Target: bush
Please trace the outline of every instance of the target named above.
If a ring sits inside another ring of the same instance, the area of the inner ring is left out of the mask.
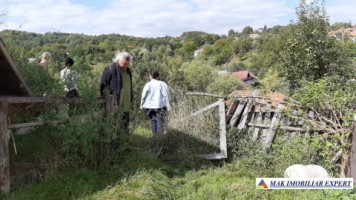
[[[218,75],[213,82],[208,85],[207,90],[210,93],[217,94],[222,96],[226,96],[232,92],[236,90],[240,90],[245,88],[245,84],[243,83],[235,77],[231,75]]]

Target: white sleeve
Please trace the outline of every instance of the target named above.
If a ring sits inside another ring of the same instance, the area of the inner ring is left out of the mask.
[[[143,89],[141,97],[140,109],[143,109],[143,105],[145,102],[147,95],[147,94],[149,91],[149,83],[146,83]]]

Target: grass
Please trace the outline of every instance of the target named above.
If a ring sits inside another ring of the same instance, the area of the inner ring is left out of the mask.
[[[193,110],[185,106],[173,106],[179,110],[172,110],[173,115],[168,119],[169,126],[168,137],[163,140],[167,146],[175,149],[167,152],[173,157],[163,157],[157,158],[151,144],[151,134],[148,128],[148,121],[135,124],[133,133],[129,135],[128,148],[125,153],[117,155],[117,161],[104,169],[94,169],[72,165],[64,162],[60,167],[54,168],[39,182],[34,182],[13,187],[10,194],[0,194],[0,199],[16,200],[27,199],[41,200],[74,199],[96,200],[101,199],[240,199],[277,199],[290,200],[306,199],[310,200],[319,199],[354,199],[356,191],[348,190],[256,190],[256,178],[267,177],[282,177],[284,168],[294,163],[309,163],[311,156],[306,140],[286,140],[282,133],[277,133],[273,151],[267,153],[261,150],[260,146],[250,141],[248,137],[237,137],[233,131],[229,131],[228,136],[229,159],[224,161],[208,161],[193,157],[191,153],[200,153],[213,150],[216,142],[217,124],[206,122],[215,120],[214,114],[207,115],[203,118],[194,118],[194,124],[188,114]],[[16,138],[19,155],[11,154],[11,159],[16,161],[37,162],[43,159],[51,160],[48,156],[53,154],[54,148],[50,146],[46,132],[51,130],[38,129],[36,133]],[[187,101],[181,99],[184,105],[188,105]],[[199,144],[202,148],[196,148]]]
[[[337,199],[351,194],[347,191],[344,193],[322,190],[257,190],[255,186],[255,177],[278,177],[282,172],[274,170],[272,165],[265,168],[261,168],[261,155],[242,157],[237,161],[233,161],[229,163],[207,161],[196,159],[184,159],[167,162],[157,158],[148,147],[148,141],[150,136],[149,129],[138,127],[130,139],[131,147],[127,153],[120,158],[121,162],[117,163],[107,170],[95,170],[84,168],[70,168],[52,174],[41,182],[14,187],[12,193],[0,195],[0,199],[34,199],[38,200],[43,199],[284,199]]]

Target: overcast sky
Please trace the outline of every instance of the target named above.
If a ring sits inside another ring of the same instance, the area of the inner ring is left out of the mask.
[[[295,7],[298,7],[299,0],[150,0],[68,0],[0,0],[0,11],[4,10],[7,11],[7,16],[3,19],[6,25],[0,25],[0,30],[7,29],[12,29],[38,33],[52,32],[81,33],[93,35],[108,34],[113,33],[144,37],[179,36],[184,32],[189,31],[202,31],[210,33],[223,34],[227,34],[230,29],[237,31],[241,31],[245,26],[250,26],[256,29],[264,26],[271,27],[277,25],[286,25],[291,20],[295,18]],[[330,17],[330,22],[349,22],[356,23],[356,0],[326,0],[326,4],[327,12]]]

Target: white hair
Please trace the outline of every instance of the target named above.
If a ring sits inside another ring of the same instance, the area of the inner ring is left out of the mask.
[[[284,175],[285,178],[329,178],[328,172],[321,166],[317,165],[308,165],[296,164],[290,166],[285,170]]]
[[[127,52],[120,52],[118,53],[117,53],[113,60],[113,62],[118,62],[119,60],[119,62],[123,59],[125,59],[131,61],[132,61],[132,56]]]
[[[52,55],[48,52],[43,52],[41,56],[41,58],[48,60],[51,56]]]

